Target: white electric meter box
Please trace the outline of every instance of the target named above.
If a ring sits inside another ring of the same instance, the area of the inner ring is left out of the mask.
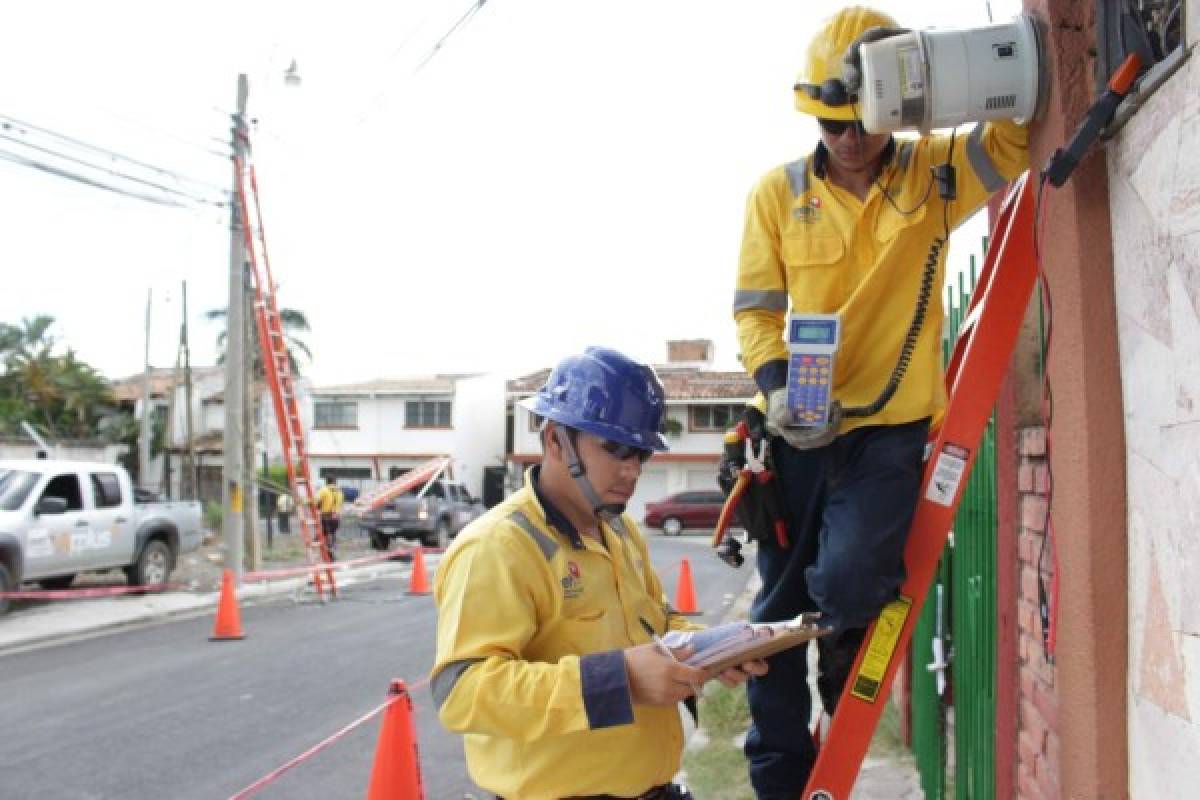
[[[840,338],[840,318],[835,314],[793,314],[788,316],[786,341],[789,352],[787,383],[787,402],[795,426],[821,426],[828,423],[831,406],[835,356]]]
[[[1025,123],[1036,117],[1042,92],[1041,43],[1035,19],[1030,15],[1021,15],[1011,22],[963,30],[928,30],[903,33],[860,45],[861,85],[858,91],[861,121],[868,132],[879,133],[910,129],[926,131],[978,121],[1008,117]]]

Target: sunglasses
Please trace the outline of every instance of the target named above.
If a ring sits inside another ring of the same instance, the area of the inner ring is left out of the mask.
[[[860,120],[848,121],[850,120],[838,120],[822,118],[818,118],[818,122],[823,131],[833,136],[840,136],[853,126],[860,137],[868,135],[865,128]]]
[[[636,457],[641,465],[647,462],[652,455],[652,451],[647,449],[638,448],[621,443],[609,440],[599,440],[603,450],[614,457],[618,460],[623,461]]]

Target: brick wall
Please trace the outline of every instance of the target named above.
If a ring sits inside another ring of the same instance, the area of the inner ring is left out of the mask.
[[[1016,799],[1021,800],[1055,800],[1060,797],[1058,718],[1058,699],[1055,667],[1045,660],[1040,619],[1038,588],[1039,560],[1043,561],[1041,573],[1048,592],[1052,573],[1052,559],[1049,551],[1040,559],[1045,532],[1049,473],[1046,455],[1046,430],[1041,426],[1024,428],[1020,432],[1018,479],[1020,525],[1018,540],[1019,567],[1017,596],[1018,642],[1018,669],[1017,708]]]

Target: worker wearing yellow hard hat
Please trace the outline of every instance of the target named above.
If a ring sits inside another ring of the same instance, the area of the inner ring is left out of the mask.
[[[747,205],[735,290],[734,313],[743,362],[765,396],[769,449],[788,534],[783,545],[773,537],[758,537],[758,567],[764,582],[751,610],[754,621],[787,620],[804,611],[819,610],[836,633],[819,642],[819,691],[825,710],[832,714],[868,624],[897,593],[903,579],[903,551],[923,472],[923,451],[930,426],[939,423],[946,400],[942,381],[941,344],[944,245],[948,233],[1027,166],[1027,132],[1011,120],[980,124],[964,136],[930,135],[904,140],[863,130],[854,86],[847,80],[847,54],[858,41],[885,35],[899,23],[879,11],[857,6],[843,9],[826,21],[808,48],[793,94],[796,109],[816,118],[820,141],[810,154],[769,171],[753,189]],[[745,744],[751,779],[760,800],[800,796],[816,755],[808,729],[811,704],[804,647],[773,657],[770,671],[748,686],[753,722]],[[788,402],[788,351],[784,336],[788,314],[836,318],[841,328],[832,369],[832,412],[825,427],[798,427]],[[946,163],[954,169],[952,198],[935,189],[931,169]]]

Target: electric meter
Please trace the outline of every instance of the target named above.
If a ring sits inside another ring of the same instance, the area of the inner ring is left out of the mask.
[[[861,83],[858,91],[861,117],[865,129],[875,134],[907,129],[929,130],[989,119],[1010,118],[1025,122],[1035,118],[1042,93],[1041,42],[1034,17],[1020,14],[1013,22],[963,30],[933,30],[905,32],[860,45]]]

